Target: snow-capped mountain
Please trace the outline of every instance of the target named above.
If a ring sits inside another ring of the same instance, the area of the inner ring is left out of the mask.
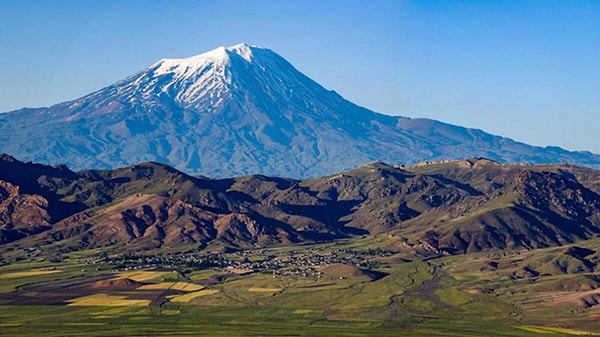
[[[461,159],[476,156],[507,162],[553,163],[561,162],[600,167],[600,156],[587,152],[571,152],[555,147],[534,147],[478,130],[464,128],[426,119],[412,119],[379,114],[351,103],[333,91],[327,90],[295,69],[292,65],[271,50],[242,44],[226,48],[222,47],[190,58],[160,60],[146,69],[112,85],[84,97],[47,108],[23,109],[0,115],[0,151],[13,155],[20,159],[46,163],[63,162],[73,169],[110,168],[146,161],[163,162],[189,173],[220,177],[255,173],[294,177],[310,177],[338,172],[375,160],[407,164],[430,160]]]

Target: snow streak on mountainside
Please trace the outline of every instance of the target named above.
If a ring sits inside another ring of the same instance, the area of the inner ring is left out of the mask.
[[[327,90],[301,73],[280,56],[268,49],[242,44],[226,48],[222,47],[200,55],[183,59],[163,59],[144,70],[110,86],[76,100],[58,104],[49,108],[24,109],[0,115],[0,151],[13,155],[20,159],[46,163],[62,162],[75,169],[117,167],[144,161],[164,162],[188,173],[219,177],[256,173],[294,177],[318,176],[341,171],[374,160],[409,164],[427,160],[459,159],[476,156],[507,162],[553,163],[564,162],[600,168],[600,156],[586,152],[569,152],[556,147],[542,148],[530,146],[477,130],[464,128],[430,120],[386,116],[355,105],[334,92]]]

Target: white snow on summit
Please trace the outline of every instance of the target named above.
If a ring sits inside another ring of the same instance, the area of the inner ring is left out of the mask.
[[[253,57],[252,48],[260,48],[257,46],[250,46],[244,43],[242,43],[226,48],[226,50],[233,52],[237,54],[246,60],[246,61],[251,62],[251,61]]]
[[[250,63],[253,57],[252,48],[259,48],[255,46],[250,46],[244,43],[242,43],[229,47],[220,47],[205,53],[187,58],[167,59],[162,59],[150,67],[153,68],[157,66],[153,74],[157,76],[164,74],[173,73],[179,76],[186,77],[190,75],[194,72],[205,67],[206,65],[211,63],[222,64],[228,64],[230,61],[230,53],[234,53],[240,56]]]
[[[155,68],[154,75],[157,76],[173,73],[177,76],[183,77],[187,77],[191,75],[199,69],[201,69],[212,63],[219,63],[223,64],[229,62],[229,57],[224,47],[220,47],[213,50],[193,57],[176,59],[162,59],[150,67]]]
[[[142,93],[142,100],[149,101],[155,99],[158,93],[163,93],[172,98],[179,105],[186,108],[204,110],[216,110],[234,98],[241,106],[246,105],[247,93],[259,94],[273,102],[283,102],[287,105],[291,103],[316,111],[322,110],[318,105],[325,101],[337,101],[342,98],[330,94],[317,83],[307,78],[280,56],[268,49],[242,43],[228,47],[220,47],[202,54],[186,58],[165,58],[155,63],[145,70],[122,81],[115,88],[121,95],[129,99]],[[313,97],[320,97],[316,101]]]
[[[258,48],[242,43],[229,47],[220,47],[205,53],[187,58],[163,59],[150,66],[144,77],[152,83],[159,85],[162,92],[169,92],[172,88],[176,88],[176,101],[192,104],[207,94],[212,97],[224,95],[232,81],[231,74],[232,57],[239,57],[249,63],[254,59],[253,48]],[[157,78],[171,76],[168,81],[163,81],[158,84]],[[221,100],[216,101],[210,100],[214,104],[218,104]],[[141,83],[139,78],[136,84]]]

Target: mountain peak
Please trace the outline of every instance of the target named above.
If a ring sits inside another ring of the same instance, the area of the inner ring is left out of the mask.
[[[222,46],[202,54],[186,58],[162,59],[145,70],[119,83],[121,93],[133,89],[137,92],[142,92],[148,97],[152,97],[161,92],[172,98],[178,105],[187,109],[191,108],[201,111],[220,111],[234,99],[239,106],[253,105],[255,101],[276,103],[283,102],[287,105],[267,109],[272,112],[283,109],[288,111],[290,102],[318,113],[323,112],[325,108],[315,106],[339,101],[337,94],[332,94],[302,74],[284,59],[273,51],[244,43],[227,47]]]
[[[281,175],[294,178],[326,175],[376,160],[409,165],[423,161],[457,160],[472,157],[487,157],[498,162],[565,162],[599,167],[600,155],[534,147],[480,131],[425,119],[386,116],[358,106],[309,78],[273,50],[242,43],[186,58],[163,59],[147,68],[107,87],[76,100],[61,103],[49,108],[23,110],[0,115],[0,152],[9,153],[24,161],[63,162],[76,169],[110,168],[148,161],[168,163],[189,173],[217,177],[253,174]]]
[[[249,45],[245,43],[241,43],[236,45],[223,48],[227,51],[232,52],[240,56],[246,60],[246,61],[251,62],[252,58],[254,57],[253,50],[256,49],[263,49],[259,47],[254,45]]]
[[[202,69],[209,64],[220,64],[224,65],[230,63],[230,57],[234,54],[239,56],[250,63],[254,56],[253,49],[263,49],[256,46],[252,46],[245,43],[241,43],[236,45],[228,47],[221,46],[210,51],[197,55],[185,58],[168,58],[162,59],[150,67],[155,68],[154,73],[157,76],[169,73],[174,73],[182,75],[192,70]]]
[[[154,69],[154,75],[158,76],[172,73],[181,76],[189,75],[190,73],[203,68],[210,64],[225,64],[229,63],[229,55],[225,47],[219,47],[215,49],[195,56],[184,58],[168,58],[162,59],[149,68]]]

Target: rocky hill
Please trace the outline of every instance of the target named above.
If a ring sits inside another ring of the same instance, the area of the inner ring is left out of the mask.
[[[137,251],[178,246],[217,251],[287,244],[323,242],[350,237],[380,237],[381,244],[390,249],[413,251],[417,253],[450,254],[503,249],[529,249],[562,245],[592,238],[600,234],[600,171],[570,165],[522,165],[502,164],[481,158],[404,167],[374,162],[340,174],[307,180],[275,178],[258,175],[224,179],[212,179],[190,176],[163,164],[143,163],[113,170],[73,171],[63,166],[48,166],[22,162],[4,154],[0,159],[0,247],[4,250],[19,247],[41,247],[64,251],[101,247],[124,251]]]

